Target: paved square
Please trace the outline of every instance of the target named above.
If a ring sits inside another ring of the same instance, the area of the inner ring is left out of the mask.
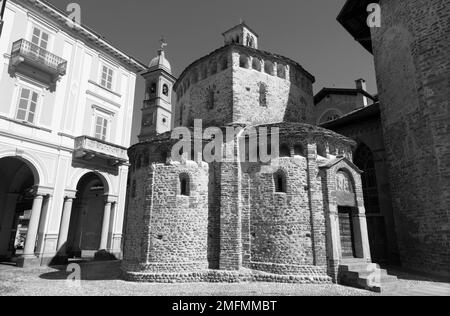
[[[261,283],[225,284],[209,284],[205,283],[185,284],[146,284],[126,282],[120,279],[119,263],[91,264],[82,266],[82,279],[80,288],[68,286],[66,279],[68,275],[62,267],[58,269],[46,267],[19,269],[12,266],[0,265],[0,296],[14,296],[18,295],[31,296],[69,296],[73,295],[90,296],[221,296],[335,296],[374,296],[379,294],[332,284],[328,285],[305,285]],[[383,295],[450,295],[450,284],[436,283],[420,280],[399,280],[399,287]]]

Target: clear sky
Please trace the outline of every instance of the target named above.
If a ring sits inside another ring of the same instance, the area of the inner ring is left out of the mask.
[[[260,36],[259,45],[261,49],[283,55],[299,62],[302,66],[316,77],[314,89],[316,93],[323,87],[332,87],[353,88],[355,79],[362,78],[367,80],[369,92],[376,93],[376,85],[373,61],[373,57],[354,40],[335,20],[346,0],[163,0],[49,0],[60,9],[65,9],[68,3],[75,2],[81,5],[82,23],[101,34],[114,45],[147,64],[156,54],[159,44],[159,39],[163,36],[169,44],[166,48],[167,56],[172,65],[173,74],[177,76],[193,61],[224,45],[223,44],[222,32],[237,24],[242,18]],[[133,143],[140,127],[140,111],[144,95],[143,80],[138,77],[133,128]]]

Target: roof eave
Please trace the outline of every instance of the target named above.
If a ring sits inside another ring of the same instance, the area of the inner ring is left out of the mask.
[[[367,6],[371,3],[378,3],[380,0],[347,0],[347,1],[338,16],[337,20],[353,37],[357,41],[370,53],[373,54],[372,45],[371,35],[371,31],[369,27],[366,22],[368,15]]]

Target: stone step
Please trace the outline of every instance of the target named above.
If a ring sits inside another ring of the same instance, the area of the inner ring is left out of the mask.
[[[394,284],[399,280],[394,276],[389,275],[387,271],[383,269],[380,269],[378,265],[372,263],[354,262],[350,262],[340,266],[339,270],[340,272],[340,279],[342,284],[372,291],[380,293],[384,288]]]
[[[355,270],[351,269],[353,270],[345,271],[349,276],[353,276],[356,278],[366,278],[372,275],[376,272],[381,278],[390,276],[386,270],[382,269],[362,270]]]
[[[344,269],[353,270],[372,269],[372,270],[377,268],[380,269],[380,265],[373,263],[369,263],[364,260],[360,259],[352,259],[350,260],[346,260],[342,262],[340,267]]]

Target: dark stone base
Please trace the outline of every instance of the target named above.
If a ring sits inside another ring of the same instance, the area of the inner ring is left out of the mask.
[[[281,275],[273,274],[252,270],[230,271],[214,270],[208,270],[206,271],[202,271],[187,273],[155,273],[133,272],[123,271],[122,278],[128,281],[135,282],[162,283],[197,283],[201,282],[212,283],[232,283],[255,282],[283,283],[304,284],[332,284],[332,279],[327,275]]]

